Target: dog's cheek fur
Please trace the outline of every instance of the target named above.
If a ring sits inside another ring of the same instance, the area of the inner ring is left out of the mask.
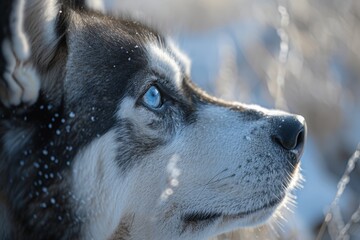
[[[119,222],[124,210],[126,202],[131,200],[127,199],[128,191],[132,186],[127,180],[127,174],[122,173],[115,160],[118,156],[119,144],[116,130],[112,130],[91,143],[78,153],[74,160],[74,165],[72,169],[72,190],[73,196],[72,201],[74,209],[76,209],[76,215],[81,221],[83,225],[82,232],[82,239],[108,239],[115,229]]]
[[[160,154],[159,158],[150,158],[154,153],[159,152],[171,142],[175,135],[175,130],[180,124],[179,112],[174,109],[168,109],[167,117],[169,121],[164,120],[143,106],[138,106],[135,99],[131,97],[125,97],[120,104],[116,115],[118,122],[111,131],[100,137],[87,146],[75,157],[72,174],[73,190],[73,204],[77,210],[76,216],[81,219],[85,226],[82,231],[85,237],[91,237],[95,239],[104,239],[114,232],[117,225],[130,227],[128,223],[120,222],[122,217],[133,213],[133,207],[141,209],[147,212],[143,207],[142,197],[135,197],[134,191],[143,188],[144,182],[155,181],[154,186],[159,186],[163,177],[164,156]],[[156,190],[151,190],[145,198],[150,202],[156,204],[157,197]],[[148,166],[154,166],[151,170],[147,169]],[[146,201],[146,207],[150,207]],[[137,172],[141,169],[145,170]]]
[[[138,159],[146,159],[148,155],[160,149],[165,145],[170,144],[176,135],[176,131],[183,125],[183,118],[180,116],[182,111],[175,107],[169,107],[161,113],[155,113],[146,107],[138,104],[136,99],[132,97],[125,97],[122,101],[116,115],[118,121],[115,128],[117,132],[118,140],[120,146],[118,152],[118,156],[117,161],[119,166],[123,171],[135,165],[142,164],[142,162]]]

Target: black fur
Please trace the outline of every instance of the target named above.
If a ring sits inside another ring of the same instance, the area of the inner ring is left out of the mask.
[[[0,33],[0,41],[1,45],[2,43],[5,38],[10,38],[11,40],[10,21],[10,16],[14,7],[14,6],[19,1],[15,0],[12,0],[14,1],[0,1],[0,22],[1,26]],[[4,72],[6,66],[5,63],[5,59],[1,50],[0,59],[0,79],[2,82],[2,76]]]
[[[40,70],[43,74],[57,62],[68,62],[67,70],[62,66],[64,70],[60,76],[53,76],[59,82],[53,92],[42,91],[38,100],[32,107],[10,110],[1,107],[0,132],[0,190],[1,201],[11,213],[9,220],[14,229],[9,228],[11,239],[79,239],[82,229],[82,218],[75,215],[71,205],[73,195],[70,191],[68,179],[73,159],[77,151],[115,126],[116,122],[114,114],[127,86],[127,82],[131,80],[139,70],[144,69],[147,65],[145,54],[142,47],[145,41],[154,41],[158,42],[162,40],[157,33],[148,29],[136,22],[118,20],[87,11],[78,4],[62,5],[57,24],[57,36],[62,39],[57,46],[57,52],[56,56],[65,55],[67,59],[53,59],[48,65]],[[75,34],[81,35],[76,44],[70,43],[71,39],[70,24],[77,25],[81,24],[85,27]],[[2,11],[2,22],[3,30],[0,36],[8,35],[8,21],[9,11]],[[12,140],[18,138],[15,152],[8,153],[5,144],[11,134]],[[70,22],[71,10],[81,8],[78,14],[80,23]],[[2,9],[7,10],[11,8],[9,1],[1,2]],[[74,88],[82,90],[80,95],[70,94]],[[70,47],[76,53],[71,56],[66,56]],[[105,50],[107,59],[97,57],[103,55]],[[84,62],[84,58],[93,60]],[[74,83],[69,79],[78,79]],[[2,60],[1,69],[5,66]],[[79,44],[84,46],[75,46]]]

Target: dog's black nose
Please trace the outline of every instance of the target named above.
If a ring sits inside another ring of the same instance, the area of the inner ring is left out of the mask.
[[[303,148],[305,139],[306,131],[306,127],[305,120],[302,116],[296,115],[290,115],[286,116],[275,116],[274,126],[276,129],[274,134],[272,137],[273,141],[280,145],[282,147],[287,150],[298,150],[299,156],[302,152]]]

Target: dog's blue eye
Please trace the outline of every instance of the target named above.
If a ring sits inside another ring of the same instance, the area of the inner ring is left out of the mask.
[[[162,102],[161,99],[161,95],[159,91],[155,86],[151,86],[144,95],[143,97],[143,101],[150,107],[153,108],[157,108],[161,107]]]

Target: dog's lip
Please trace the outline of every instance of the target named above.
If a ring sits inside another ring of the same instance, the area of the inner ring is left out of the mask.
[[[216,219],[221,217],[223,215],[220,213],[214,212],[196,211],[194,212],[188,213],[183,215],[182,220],[186,223],[187,223],[206,222],[213,220],[217,220]]]
[[[282,198],[278,198],[266,204],[261,207],[253,209],[248,211],[232,214],[223,214],[223,220],[226,221],[230,221],[239,219],[258,213],[259,211],[263,211],[269,209],[270,209],[278,205],[282,202]]]
[[[282,198],[278,198],[274,200],[273,200],[266,204],[261,207],[246,211],[242,212],[234,213],[216,212],[212,212],[196,211],[189,213],[183,215],[182,220],[187,223],[205,222],[214,221],[222,217],[224,222],[225,221],[229,221],[238,219],[246,217],[264,210],[272,208],[276,206],[282,202]]]

